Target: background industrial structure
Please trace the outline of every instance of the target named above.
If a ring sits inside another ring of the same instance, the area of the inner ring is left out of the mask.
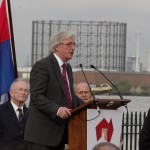
[[[70,62],[73,68],[79,68],[79,64],[82,64],[84,68],[90,68],[91,64],[98,68],[102,70],[109,71],[113,70],[114,71],[125,71],[126,65],[126,37],[127,27],[126,23],[111,22],[103,21],[99,22],[89,21],[56,21],[50,20],[52,21],[33,21],[32,26],[32,51],[31,66],[38,60],[48,55],[49,53],[49,42],[51,35],[60,31],[65,31],[69,30],[73,31],[76,35],[76,41],[77,45],[75,53],[73,58]]]

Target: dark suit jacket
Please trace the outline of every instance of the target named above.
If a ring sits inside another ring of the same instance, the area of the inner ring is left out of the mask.
[[[6,145],[11,149],[10,147],[15,147],[15,145],[18,146],[23,143],[23,132],[24,128],[23,128],[18,120],[18,119],[12,105],[9,100],[9,102],[6,103],[0,106],[0,150],[2,146],[5,147]],[[24,119],[25,121],[25,116],[27,112],[27,107],[24,107]]]
[[[65,89],[63,80],[59,65],[56,59],[53,54],[50,54],[49,56],[37,62],[36,62],[31,71],[30,78],[31,93],[29,109],[28,117],[27,118],[25,128],[25,140],[35,143],[42,144],[40,145],[54,146],[58,145],[61,140],[63,135],[66,122],[66,120],[61,119],[57,116],[57,112],[60,107],[68,107]],[[73,109],[84,102],[80,100],[75,96],[73,88],[73,78],[71,66],[67,63],[67,71],[69,79],[72,98],[72,101]]]
[[[150,150],[150,108],[148,112],[148,113],[144,121],[144,123],[139,136],[139,150]]]

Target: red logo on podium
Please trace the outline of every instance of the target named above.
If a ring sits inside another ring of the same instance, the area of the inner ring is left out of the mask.
[[[96,129],[97,141],[101,138],[103,138],[108,142],[110,142],[112,137],[113,132],[114,130],[112,122],[112,120],[111,118],[109,124],[104,117],[104,119],[96,126]]]

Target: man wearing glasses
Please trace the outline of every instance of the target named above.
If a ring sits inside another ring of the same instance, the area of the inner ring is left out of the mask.
[[[73,78],[71,65],[66,62],[72,58],[75,50],[76,43],[75,45],[75,34],[68,32],[60,32],[52,37],[50,41],[50,50],[53,52],[49,56],[35,63],[31,71],[30,77],[31,95],[28,117],[27,118],[25,128],[25,140],[28,141],[28,150],[64,150],[64,147],[67,142],[68,130],[67,124],[69,123],[67,121],[71,114],[70,110],[85,102],[76,98],[73,88]]]
[[[12,83],[12,84],[10,88],[10,101],[0,106],[0,149],[3,150],[26,150],[26,148],[23,139],[23,134],[25,119],[27,112],[27,108],[24,104],[28,97],[29,93],[29,84],[26,80],[19,78]]]

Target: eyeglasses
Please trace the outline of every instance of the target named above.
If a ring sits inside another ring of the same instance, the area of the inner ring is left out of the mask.
[[[70,43],[62,43],[60,44],[65,45],[69,47],[75,46],[76,48],[76,43],[68,42]]]

